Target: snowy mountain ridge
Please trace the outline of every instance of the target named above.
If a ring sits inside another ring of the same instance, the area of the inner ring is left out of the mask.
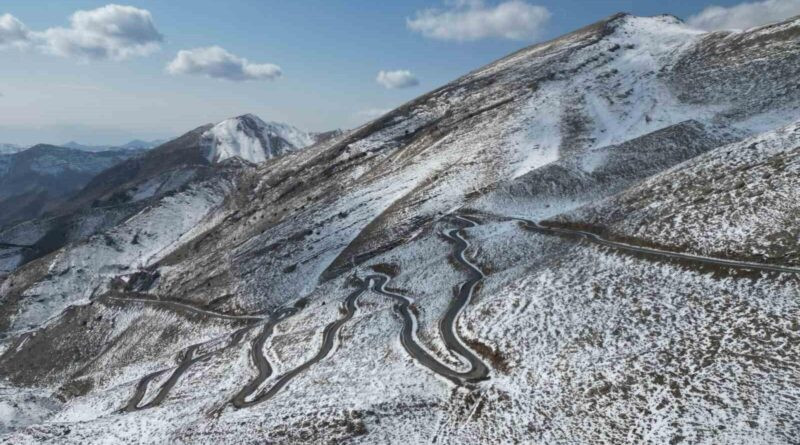
[[[247,114],[236,117],[227,119],[215,125],[202,135],[202,143],[206,150],[206,158],[213,163],[217,163],[233,157],[237,157],[253,163],[260,163],[276,156],[309,146],[315,142],[312,135],[288,124],[273,122],[266,122],[254,114]]]

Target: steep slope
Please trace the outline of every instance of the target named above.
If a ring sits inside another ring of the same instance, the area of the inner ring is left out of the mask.
[[[796,122],[788,126],[720,148],[660,174],[606,201],[594,203],[558,218],[557,222],[588,227],[604,235],[672,250],[683,251],[705,255],[780,264],[800,265],[800,251],[798,241],[800,208],[794,196],[800,185],[800,123]]]
[[[233,157],[238,157],[249,162],[258,163],[294,150],[304,148],[315,143],[314,138],[309,134],[289,125],[273,122],[267,123],[251,113],[220,122],[204,133],[202,143],[206,151],[205,156],[211,162],[220,162]]]
[[[135,158],[103,172],[92,180],[73,201],[72,206],[80,207],[96,201],[102,205],[110,200],[127,199],[120,194],[142,193],[141,188],[150,189],[147,183],[178,171],[201,169],[234,157],[247,161],[258,163],[269,157],[277,156],[284,152],[309,145],[313,142],[309,136],[293,127],[283,124],[267,124],[255,115],[245,115],[223,121],[215,125],[210,124],[202,126],[147,152],[146,155]]]
[[[88,176],[83,183],[84,187],[51,206],[49,217],[33,219],[5,227],[0,232],[0,256],[3,260],[0,270],[1,278],[13,269],[57,250],[69,243],[79,241],[113,227],[140,212],[152,202],[181,190],[193,181],[201,181],[217,175],[217,170],[211,167],[200,153],[199,137],[207,126],[194,131],[139,156],[133,156],[122,162]],[[82,156],[96,156],[95,154],[72,150]],[[12,203],[19,206],[26,201],[13,198]],[[132,150],[121,150],[122,154],[131,154]]]
[[[499,443],[681,443],[791,443],[800,433],[796,402],[800,398],[796,268],[767,269],[736,261],[719,264],[708,259],[672,256],[668,250],[641,252],[577,231],[557,231],[530,221],[585,205],[574,222],[606,224],[626,235],[628,214],[665,238],[683,228],[652,208],[635,206],[648,188],[720,174],[741,175],[791,151],[793,129],[770,132],[797,120],[800,20],[734,33],[700,33],[669,16],[642,18],[618,15],[558,39],[527,48],[431,92],[346,135],[253,166],[245,163],[225,180],[189,187],[86,242],[67,246],[12,273],[0,286],[0,324],[8,333],[0,345],[0,372],[14,413],[38,413],[14,425],[7,438],[14,443],[208,442]],[[785,179],[753,181],[754,193],[779,185],[761,214],[791,215],[791,161]],[[659,197],[676,212],[691,212],[680,188]],[[748,260],[770,246],[770,236],[737,247]],[[779,141],[759,155],[738,157],[754,141]],[[710,241],[730,239],[722,225],[705,224]],[[149,233],[141,254],[134,240],[137,233]],[[190,137],[194,154],[207,127]],[[778,245],[796,250],[797,239],[780,238]],[[692,231],[682,237],[701,246]]]
[[[0,277],[26,263],[58,249],[68,243],[78,241],[111,228],[140,212],[153,202],[163,197],[186,189],[193,183],[201,183],[240,168],[240,164],[234,161],[218,166],[210,165],[201,154],[200,137],[209,126],[204,126],[139,156],[133,157],[92,175],[84,181],[85,187],[49,207],[53,215],[47,218],[32,219],[0,230],[0,257],[5,258],[0,270]],[[29,200],[16,196],[7,201],[7,208],[28,206]],[[47,196],[37,195],[43,202],[47,202]],[[121,153],[133,153],[129,149]]]
[[[360,129],[324,151],[312,149],[265,165],[259,186],[248,193],[249,207],[241,210],[248,224],[232,221],[212,231],[190,260],[205,265],[225,283],[209,292],[231,294],[230,308],[260,310],[281,302],[286,295],[311,292],[319,278],[331,279],[354,265],[403,242],[444,211],[464,204],[470,197],[501,178],[515,178],[564,156],[573,156],[647,134],[693,117],[726,142],[752,132],[760,115],[729,118],[725,108],[749,101],[750,87],[745,80],[738,82],[740,92],[725,100],[710,95],[708,103],[684,103],[671,91],[673,69],[685,57],[694,57],[693,47],[715,37],[686,29],[669,17],[635,19],[622,15],[551,42],[524,50],[411,102]],[[788,47],[779,43],[791,38],[782,30],[774,34],[776,51],[762,62],[780,66],[795,59]],[[201,301],[216,297],[191,290],[186,296]],[[758,76],[762,66],[741,70],[741,77]],[[776,126],[792,114],[775,115]],[[264,245],[275,245],[268,256],[262,250]],[[655,165],[661,169],[671,165],[668,160]],[[714,147],[710,142],[694,154]],[[673,158],[672,164],[684,159],[685,155]],[[739,45],[745,53],[753,48]]]
[[[620,144],[597,148],[573,155],[567,156],[508,181],[502,181],[475,192],[476,197],[469,202],[469,207],[489,212],[499,209],[535,219],[546,218],[612,195],[654,174],[711,149],[737,139],[734,135],[694,121],[687,121],[655,131]]]

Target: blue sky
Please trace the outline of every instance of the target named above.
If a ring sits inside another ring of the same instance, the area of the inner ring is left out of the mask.
[[[389,109],[524,46],[568,32],[621,10],[642,16],[669,13],[685,18],[698,14],[712,4],[730,8],[740,1],[654,0],[530,0],[524,3],[545,8],[549,13],[529,36],[514,38],[489,35],[465,41],[438,39],[413,30],[406,23],[421,11],[432,8],[462,11],[479,4],[474,0],[413,0],[405,1],[327,0],[264,1],[229,0],[155,1],[143,0],[123,3],[149,12],[162,39],[157,50],[119,60],[100,58],[91,60],[10,46],[0,49],[4,61],[0,70],[0,142],[28,144],[37,142],[60,143],[73,139],[86,143],[121,143],[134,138],[158,138],[177,135],[205,123],[248,112],[313,131],[351,127],[362,123],[378,110]],[[180,50],[214,45],[256,64],[278,64],[283,75],[274,80],[228,81],[190,73],[168,74],[166,68]],[[109,3],[101,1],[4,0],[0,6],[0,14],[10,14],[31,31],[40,32],[52,27],[69,27],[69,18],[76,10],[93,10]],[[375,81],[380,70],[409,70],[417,85],[389,90]],[[479,8],[490,9],[504,2],[486,0]],[[796,0],[766,0],[784,6]]]

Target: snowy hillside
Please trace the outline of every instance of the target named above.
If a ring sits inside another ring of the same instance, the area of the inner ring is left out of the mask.
[[[561,217],[557,221],[589,226],[608,235],[629,240],[641,240],[673,250],[686,250],[705,255],[736,258],[779,264],[800,265],[800,252],[797,235],[800,231],[800,203],[792,198],[800,186],[800,121],[718,149],[657,175],[609,200],[591,204]]]
[[[800,111],[800,19],[745,31],[704,33],[690,28],[672,16],[638,17],[620,14],[548,42],[525,48],[413,100],[359,128],[318,141],[304,132],[246,115],[199,128],[98,175],[71,201],[64,225],[37,219],[0,233],[0,304],[0,412],[7,421],[0,429],[8,443],[571,443],[795,443],[800,434],[800,376],[797,158]]]
[[[314,143],[314,138],[309,134],[287,124],[273,122],[267,123],[251,113],[220,122],[203,134],[203,143],[207,151],[206,156],[208,160],[215,163],[223,161],[232,157],[238,157],[249,162],[260,163],[266,160],[310,145]]]

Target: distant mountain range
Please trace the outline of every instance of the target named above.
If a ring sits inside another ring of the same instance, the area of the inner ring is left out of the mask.
[[[266,122],[251,113],[234,118],[228,119],[217,124],[211,129],[207,138],[209,147],[209,156],[220,161],[232,156],[238,156],[251,162],[261,162],[268,158],[343,134],[342,130],[315,133],[304,131],[290,125],[276,122]],[[121,145],[91,145],[70,141],[58,146],[89,152],[97,152],[121,149],[132,150],[145,150],[154,148],[167,142],[170,139],[159,139],[147,141],[138,138]],[[29,146],[7,143],[0,143],[0,154],[11,154],[26,150]],[[266,147],[266,149],[257,148],[253,152],[253,147]],[[285,144],[278,139],[289,143]],[[266,153],[262,157],[261,152]]]
[[[85,145],[73,141],[59,146],[43,144],[27,147],[10,144],[0,144],[0,227],[47,215],[60,217],[54,220],[63,232],[64,216],[86,205],[95,207],[121,204],[161,195],[200,175],[211,165],[227,161],[232,157],[255,164],[310,145],[319,139],[327,139],[342,132],[330,132],[313,135],[286,124],[264,121],[251,113],[226,120],[214,125],[207,125],[169,142],[160,140],[147,141],[133,140],[121,146]],[[137,156],[146,151],[150,152],[144,156]],[[40,254],[49,250],[39,249]]]
[[[309,133],[287,124],[263,121],[252,113],[224,120],[216,124],[207,124],[151,149],[135,148],[149,143],[134,140],[126,146],[100,151],[98,146],[88,147],[70,142],[70,147],[59,147],[42,144],[13,154],[0,155],[0,243],[21,242],[14,234],[25,233],[24,240],[30,247],[14,261],[26,262],[61,247],[68,242],[83,238],[116,223],[122,218],[135,214],[148,203],[196,182],[226,177],[234,170],[342,136],[341,130],[318,133]],[[30,221],[3,231],[7,227],[25,220]],[[0,263],[0,277],[4,270]]]
[[[151,149],[166,142],[169,139],[160,139],[149,141],[136,139],[121,145],[87,145],[72,141],[62,144],[57,146],[90,152],[96,152],[114,150],[118,149],[137,150]],[[11,154],[26,150],[33,146],[29,146],[7,143],[0,143],[0,154]]]
[[[61,145],[61,146],[90,152],[105,151],[113,149],[131,149],[135,150],[150,149],[162,144],[168,140],[162,139],[147,141],[137,139],[121,145],[86,145],[73,141],[71,141]]]

